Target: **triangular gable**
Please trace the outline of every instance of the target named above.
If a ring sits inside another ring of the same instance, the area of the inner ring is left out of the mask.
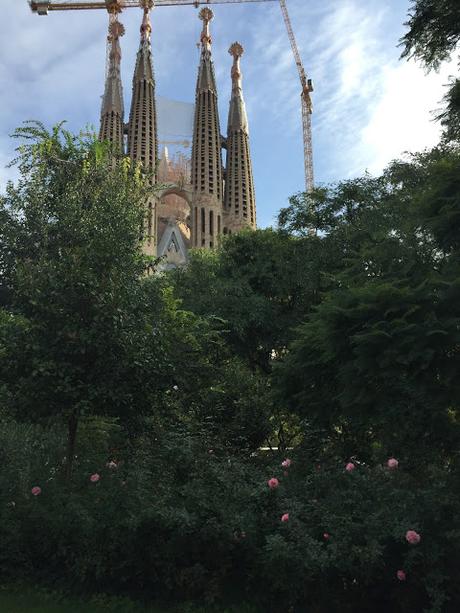
[[[158,257],[164,257],[160,266],[161,269],[165,269],[174,268],[181,265],[185,265],[188,260],[187,249],[181,232],[176,223],[169,222],[163,233],[157,249],[157,253]]]

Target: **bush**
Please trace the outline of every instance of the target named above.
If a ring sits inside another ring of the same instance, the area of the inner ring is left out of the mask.
[[[458,610],[459,496],[459,482],[449,468],[430,465],[415,473],[402,466],[392,470],[383,464],[366,464],[354,459],[355,470],[348,472],[342,459],[332,456],[313,462],[299,451],[288,468],[282,468],[279,456],[231,455],[205,432],[177,426],[161,430],[154,428],[108,465],[107,449],[102,446],[100,454],[78,458],[71,488],[59,478],[61,448],[56,431],[3,422],[1,434],[2,464],[0,491],[0,567],[3,576],[22,577],[53,584],[69,576],[75,589],[92,592],[98,590],[135,597],[216,603],[249,601],[262,611],[287,611],[296,606],[315,611],[451,611]],[[420,544],[410,545],[404,536],[409,529],[421,534]],[[270,489],[266,481],[275,476],[280,486]],[[397,570],[405,571],[406,581],[397,579]],[[42,489],[35,497],[31,490],[35,485]],[[286,512],[289,521],[280,521]]]

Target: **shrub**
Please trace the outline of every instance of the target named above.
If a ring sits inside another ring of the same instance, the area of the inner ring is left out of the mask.
[[[315,464],[298,453],[289,467],[281,466],[282,456],[231,455],[205,432],[177,426],[149,432],[108,465],[107,449],[77,460],[71,488],[58,477],[61,451],[55,431],[3,422],[0,439],[2,454],[0,493],[0,567],[2,574],[52,583],[69,576],[74,588],[86,591],[100,590],[135,597],[192,600],[211,603],[252,601],[262,611],[287,611],[296,606],[317,611],[446,611],[458,610],[459,496],[458,478],[449,467],[429,465],[415,474],[402,465],[392,469],[384,463],[365,464],[354,458],[355,471],[345,471],[346,459],[325,456]],[[421,535],[419,544],[410,544],[405,537],[409,529]],[[279,486],[271,489],[267,482],[272,477],[278,478]],[[30,489],[38,485],[42,491],[34,497]],[[397,578],[400,570],[405,572],[405,581]],[[92,474],[99,474],[99,480],[91,481]],[[280,521],[287,512],[288,521]]]

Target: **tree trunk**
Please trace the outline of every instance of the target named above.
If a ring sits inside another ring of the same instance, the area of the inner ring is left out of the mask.
[[[67,448],[66,460],[65,469],[65,479],[69,482],[71,478],[73,462],[75,454],[76,439],[77,435],[78,421],[78,415],[76,411],[73,411],[68,420]]]

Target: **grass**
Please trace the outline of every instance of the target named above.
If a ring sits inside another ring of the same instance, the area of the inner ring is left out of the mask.
[[[28,590],[24,592],[0,592],[0,612],[5,613],[115,613],[166,613],[155,608],[145,608],[123,599],[118,599],[100,598],[89,601],[80,601],[57,594],[45,592],[37,589],[38,590]]]
[[[217,609],[210,607],[196,607],[192,605],[184,604],[178,608],[170,609],[159,608],[155,605],[143,605],[124,598],[115,598],[102,595],[96,596],[88,600],[71,598],[58,593],[46,591],[40,588],[0,587],[0,613],[7,613],[216,613]],[[219,609],[219,613],[254,613],[253,609],[239,607],[225,610]]]

